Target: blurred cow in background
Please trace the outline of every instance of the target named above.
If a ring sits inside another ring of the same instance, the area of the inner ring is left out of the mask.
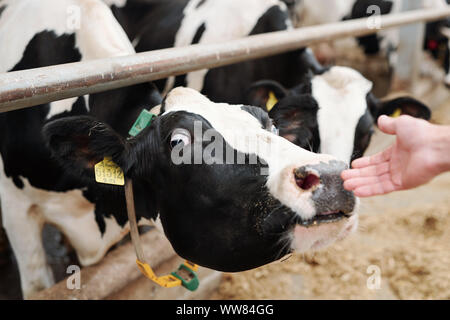
[[[47,262],[42,241],[42,231],[45,223],[53,224],[66,236],[76,252],[81,264],[86,265],[96,263],[103,257],[107,250],[125,235],[124,222],[113,218],[107,208],[93,206],[99,196],[93,187],[88,187],[71,174],[52,157],[41,132],[42,127],[48,122],[64,117],[89,114],[113,127],[124,137],[143,108],[149,108],[161,102],[161,96],[153,84],[148,83],[111,91],[58,101],[20,110],[0,114],[0,190],[2,221],[18,264],[24,298],[28,297],[38,290],[51,286],[55,280]],[[0,0],[0,72],[8,72],[101,58],[135,54],[134,48],[107,6],[98,0]],[[101,216],[104,211],[109,213],[106,217]]]
[[[375,121],[379,115],[392,113],[396,111],[418,117],[429,118],[430,110],[421,103],[411,98],[405,98],[381,102],[371,92],[373,84],[354,69],[339,66],[326,68],[319,64],[310,49],[302,49],[278,55],[209,70],[202,70],[156,82],[160,90],[168,91],[175,86],[187,86],[202,92],[215,102],[242,103],[258,106],[269,113],[281,136],[302,147],[315,152],[330,154],[348,163],[363,154],[369,144]],[[205,44],[235,39],[256,34],[293,29],[286,2],[275,0],[169,0],[161,1],[153,0],[149,3],[137,0],[120,1],[114,0],[104,0],[110,4],[115,15],[126,31],[138,52],[174,47],[181,47],[193,44]],[[292,9],[294,2],[288,1]]]
[[[337,22],[339,21],[367,17],[377,14],[382,15],[401,12],[402,2],[407,0],[341,0],[337,1],[321,0],[302,0],[295,3],[293,10],[298,22],[297,26],[304,26]],[[444,74],[444,84],[450,88],[450,18],[448,19],[427,23],[425,32],[424,47],[425,52],[427,52],[436,60]],[[359,37],[358,36],[357,41],[367,55],[373,55],[382,53],[388,57],[390,62],[391,66],[395,66],[397,60],[398,34],[398,29],[390,29],[388,30],[383,30],[375,34]],[[423,8],[433,9],[444,8],[450,3],[450,0],[423,0]],[[325,46],[321,46],[318,54],[322,61],[330,60],[333,54],[331,49]]]

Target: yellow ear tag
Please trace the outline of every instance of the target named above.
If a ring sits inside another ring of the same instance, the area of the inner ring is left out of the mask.
[[[113,162],[111,158],[105,156],[104,160],[96,164],[94,168],[95,174],[95,178],[98,183],[102,183],[107,184],[123,186],[125,183],[124,174],[122,170],[118,165]]]
[[[402,113],[402,110],[399,108],[397,108],[391,115],[391,117],[395,118],[399,117]]]
[[[269,94],[269,99],[268,99],[266,104],[266,108],[268,112],[278,103],[278,100],[275,95],[273,91],[270,91]]]

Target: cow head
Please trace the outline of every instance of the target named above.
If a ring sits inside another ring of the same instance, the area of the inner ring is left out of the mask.
[[[332,67],[320,74],[311,74],[299,85],[289,90],[278,83],[273,81],[261,81],[252,85],[248,92],[248,102],[264,109],[271,108],[269,113],[281,135],[295,144],[312,151],[330,154],[348,163],[357,158],[361,157],[368,146],[373,132],[373,125],[380,115],[405,114],[420,118],[429,119],[431,113],[428,107],[414,99],[406,97],[381,102],[371,93],[372,83],[355,70],[347,67]],[[271,100],[275,98],[276,103],[273,107]]]
[[[44,134],[54,155],[66,168],[88,183],[95,185],[93,167],[106,156],[111,157],[134,182],[138,215],[154,219],[158,213],[166,235],[179,255],[201,265],[223,271],[240,271],[259,266],[280,258],[293,250],[304,251],[325,246],[355,230],[357,223],[356,207],[357,201],[353,194],[343,189],[340,174],[348,165],[330,156],[311,153],[278,136],[267,114],[257,107],[241,106],[214,103],[192,89],[176,88],[169,93],[161,107],[161,113],[151,125],[134,138],[126,140],[117,135],[110,127],[89,117],[72,117],[51,121],[44,129]],[[120,196],[107,198],[113,203],[123,198],[123,192]],[[98,192],[108,192],[109,185],[96,185],[104,188]]]

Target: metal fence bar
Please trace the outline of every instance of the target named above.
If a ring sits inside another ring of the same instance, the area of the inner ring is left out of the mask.
[[[397,51],[397,57],[396,66],[392,82],[391,91],[400,91],[405,90],[412,91],[415,83],[419,76],[420,66],[420,61],[422,58],[422,50],[425,33],[425,25],[422,23],[415,23],[399,28],[399,41]],[[405,12],[406,11],[419,8],[422,6],[423,0],[411,0],[407,1],[403,1],[401,10]]]
[[[0,112],[4,112],[73,97],[100,92],[164,78],[202,69],[208,69],[277,54],[301,48],[317,42],[327,41],[342,37],[366,35],[381,30],[368,28],[369,22],[367,18],[285,31],[276,32],[252,36],[223,43],[197,45],[146,52],[128,56],[102,59],[47,67],[0,74]],[[381,29],[391,28],[422,21],[438,20],[450,16],[450,6],[446,9],[437,9],[417,10],[393,15],[381,16]]]

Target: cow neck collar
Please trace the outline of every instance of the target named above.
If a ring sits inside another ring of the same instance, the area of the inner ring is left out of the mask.
[[[126,178],[125,183],[125,193],[127,212],[130,228],[131,239],[134,247],[137,259],[136,262],[141,272],[152,281],[163,287],[169,288],[178,286],[182,286],[191,291],[195,291],[199,285],[199,281],[196,272],[198,270],[198,266],[186,260],[177,270],[166,276],[156,276],[156,275],[149,264],[144,261],[146,261],[143,249],[141,244],[140,239],[136,216],[132,178]],[[129,132],[130,137],[136,137],[140,132],[151,125],[153,119],[157,116],[145,109],[144,109],[135,122]]]

